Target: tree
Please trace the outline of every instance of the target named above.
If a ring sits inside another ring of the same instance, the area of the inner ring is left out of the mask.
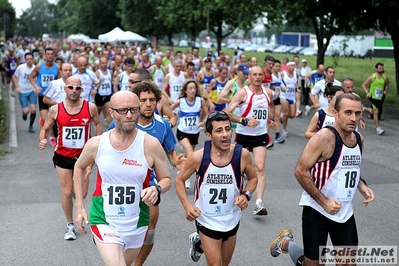
[[[344,34],[348,33],[353,34],[358,29],[354,27],[353,19],[357,16],[361,14],[361,9],[357,2],[338,0],[323,1],[317,0],[298,0],[294,2],[287,0],[282,0],[278,1],[267,1],[264,5],[264,11],[267,12],[267,18],[271,23],[271,25],[281,25],[286,22],[289,25],[298,25],[298,21],[305,26],[309,26],[313,27],[317,40],[318,48],[317,61],[317,65],[324,63],[324,55],[332,37],[338,34]]]
[[[14,7],[9,2],[8,0],[0,0],[0,17],[1,15],[0,24],[0,31],[6,30],[5,35],[6,33],[5,39],[7,39],[13,36],[15,28],[16,22],[16,16]]]
[[[60,29],[70,34],[77,33],[83,33],[93,38],[97,38],[99,34],[109,31],[118,26],[119,28],[121,25],[120,20],[117,16],[119,9],[119,0],[111,0],[107,1],[103,0],[87,0],[83,1],[77,0],[68,0],[64,6],[59,6],[65,16],[65,18],[60,21]],[[58,4],[62,2],[61,0]]]
[[[146,1],[132,0],[120,0],[120,10],[119,16],[121,19],[121,23],[125,30],[129,30],[133,31],[150,38],[154,36],[157,40],[162,37],[167,36],[172,36],[176,29],[169,26],[170,24],[165,23],[165,19],[159,16],[160,7],[163,7],[163,0],[150,0]]]

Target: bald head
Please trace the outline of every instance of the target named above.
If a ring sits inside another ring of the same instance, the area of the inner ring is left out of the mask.
[[[111,96],[110,103],[110,107],[113,108],[123,108],[138,107],[139,105],[139,100],[137,96],[137,95],[130,91],[126,90],[122,90],[115,93]],[[127,102],[128,106],[119,106],[126,104]]]
[[[81,75],[82,74],[85,72],[88,65],[88,62],[86,58],[81,56],[77,60],[77,65],[76,65],[78,69],[78,71]]]
[[[80,85],[81,87],[81,81],[78,77],[74,76],[71,76],[67,78],[66,81],[66,85]]]

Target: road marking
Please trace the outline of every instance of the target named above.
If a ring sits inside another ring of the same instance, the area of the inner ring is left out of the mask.
[[[9,140],[9,146],[12,147],[18,147],[17,134],[16,125],[15,106],[15,98],[17,97],[12,97],[11,94],[11,83],[10,85],[9,84],[10,88],[8,91],[9,95],[9,115],[10,121]]]

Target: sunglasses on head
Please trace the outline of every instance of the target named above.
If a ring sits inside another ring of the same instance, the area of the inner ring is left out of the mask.
[[[127,81],[131,84],[134,84],[139,83],[142,81],[140,80],[137,81],[130,79]]]
[[[75,89],[77,91],[82,90],[82,86],[76,85],[66,85],[69,90],[74,90]]]

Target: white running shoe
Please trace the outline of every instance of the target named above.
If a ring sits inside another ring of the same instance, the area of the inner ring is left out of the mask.
[[[185,181],[185,185],[186,189],[190,189],[191,187],[190,179],[188,179]]]
[[[283,138],[287,138],[288,136],[288,130],[284,129],[282,129],[281,133],[280,133]]]
[[[189,237],[190,243],[190,247],[189,254],[191,258],[194,262],[197,262],[200,258],[203,252],[201,252],[196,249],[197,243],[201,241],[198,233],[197,232],[193,232]]]
[[[306,105],[305,108],[305,116],[308,116],[309,114],[311,109],[309,105]]]
[[[381,135],[385,133],[385,130],[380,127],[376,128],[376,131],[378,135]]]
[[[75,240],[76,238],[76,234],[75,236],[76,231],[75,226],[72,226],[68,225],[67,228],[66,233],[64,235],[64,239],[67,240]]]

